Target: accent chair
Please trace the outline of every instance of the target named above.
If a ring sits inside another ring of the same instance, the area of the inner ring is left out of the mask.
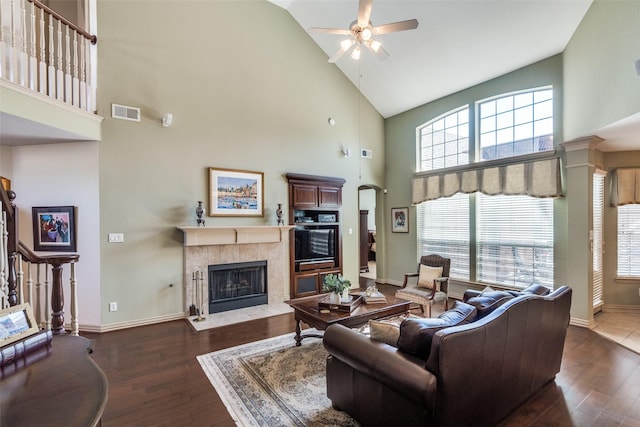
[[[434,303],[444,302],[444,310],[448,310],[448,281],[451,262],[449,258],[445,258],[435,254],[421,256],[416,273],[405,273],[402,288],[396,291],[396,297],[411,301],[419,305],[422,313],[425,313],[425,307],[427,316],[431,318],[431,305]],[[410,278],[417,278],[416,283],[410,283]]]

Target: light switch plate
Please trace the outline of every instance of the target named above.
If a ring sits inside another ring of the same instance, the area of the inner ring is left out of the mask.
[[[123,243],[124,241],[124,234],[122,233],[109,233],[108,238],[109,243]]]

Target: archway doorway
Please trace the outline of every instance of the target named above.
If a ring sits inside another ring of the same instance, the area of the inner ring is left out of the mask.
[[[377,191],[374,187],[362,186],[359,189],[359,223],[360,277],[375,280],[377,271],[376,266],[377,251],[376,238],[376,205]]]

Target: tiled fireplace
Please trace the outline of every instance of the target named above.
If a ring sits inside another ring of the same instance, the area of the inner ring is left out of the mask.
[[[247,227],[220,226],[216,227],[178,227],[184,232],[184,258],[185,308],[185,312],[189,313],[189,306],[196,301],[192,278],[194,272],[202,272],[204,285],[203,315],[209,314],[208,287],[208,276],[209,266],[222,264],[243,263],[262,261],[267,261],[267,297],[268,305],[281,303],[289,298],[289,232],[292,226],[251,226]]]

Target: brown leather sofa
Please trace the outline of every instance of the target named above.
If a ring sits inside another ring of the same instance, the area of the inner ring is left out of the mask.
[[[327,361],[327,393],[334,407],[347,412],[364,426],[432,426],[487,426],[496,424],[547,383],[553,381],[560,368],[567,327],[569,322],[572,289],[564,286],[545,296],[526,294],[512,298],[484,317],[471,323],[441,329],[434,334],[428,356],[421,357],[398,348],[375,340],[341,325],[333,325],[327,328],[323,342],[329,354]]]

